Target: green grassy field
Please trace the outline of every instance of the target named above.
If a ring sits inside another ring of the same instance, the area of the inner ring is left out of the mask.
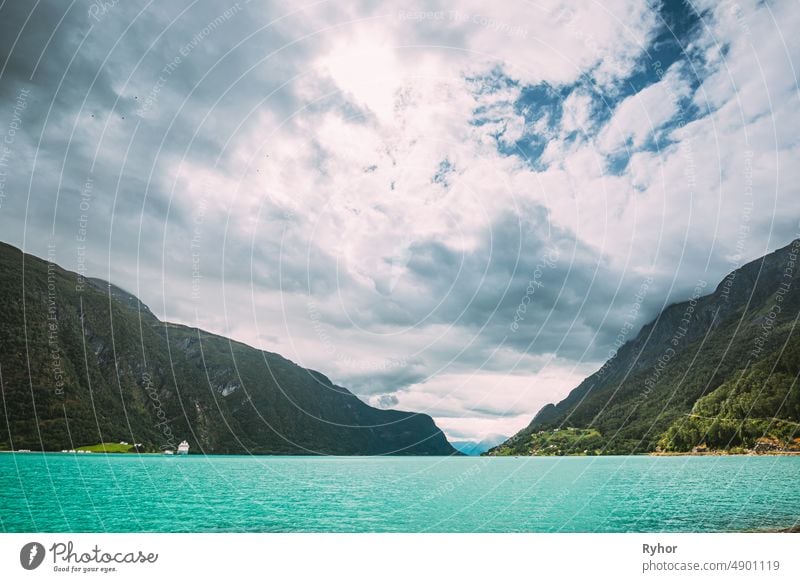
[[[79,447],[75,450],[81,450],[102,453],[126,453],[134,451],[133,445],[125,445],[117,443],[98,443],[100,444],[90,445]]]

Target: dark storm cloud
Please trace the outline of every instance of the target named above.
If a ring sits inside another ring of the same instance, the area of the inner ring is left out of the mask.
[[[375,395],[396,392],[423,381],[428,377],[428,368],[421,359],[417,358],[413,363],[405,360],[382,362],[379,368],[374,367],[363,370],[354,370],[347,374],[350,385],[354,391],[360,395]]]
[[[476,367],[485,361],[489,352],[502,345],[526,354],[557,354],[569,358],[596,357],[598,352],[585,353],[587,346],[596,343],[599,349],[614,335],[621,322],[621,309],[634,300],[626,293],[617,293],[617,286],[626,287],[631,277],[610,270],[603,263],[603,257],[579,242],[570,233],[548,224],[546,212],[541,209],[524,220],[513,214],[504,215],[485,232],[479,247],[466,253],[450,248],[436,240],[417,241],[411,247],[412,253],[407,267],[411,283],[384,300],[374,300],[365,308],[360,310],[358,324],[367,327],[393,321],[398,325],[435,324],[453,325],[476,337],[476,345],[462,354],[454,363]],[[347,326],[353,323],[346,318],[332,321]]]
[[[37,3],[4,3],[0,16],[0,55],[4,64],[0,94],[10,104],[22,87],[30,91],[23,120],[25,132],[15,141],[15,168],[8,181],[12,192],[2,208],[5,217],[15,217],[4,239],[43,255],[47,239],[29,233],[54,231],[61,259],[69,269],[75,252],[75,232],[82,215],[88,215],[90,238],[89,260],[97,273],[108,273],[107,254],[113,256],[112,272],[135,260],[152,265],[171,258],[185,263],[195,207],[173,203],[175,166],[184,158],[213,169],[223,153],[221,145],[271,91],[288,78],[302,47],[281,53],[280,59],[262,60],[287,42],[278,26],[264,27],[272,17],[268,6],[248,7],[246,2],[223,4],[194,3],[144,4],[52,1]],[[203,230],[208,248],[224,237],[224,221],[208,220]],[[272,111],[288,113],[292,106],[288,93],[277,92],[267,102]],[[90,209],[80,209],[80,197],[90,184]],[[241,278],[249,277],[249,265],[237,263]],[[206,267],[223,265],[221,260],[208,261]],[[29,234],[23,241],[23,224]]]

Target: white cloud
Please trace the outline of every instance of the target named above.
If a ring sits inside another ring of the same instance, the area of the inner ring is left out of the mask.
[[[592,370],[590,366],[582,366],[578,369],[559,363],[548,363],[537,372],[530,369],[519,375],[478,371],[468,374],[441,374],[421,384],[414,385],[397,393],[398,407],[402,409],[425,411],[435,416],[439,424],[447,434],[463,434],[467,431],[473,431],[473,439],[490,433],[512,434],[531,421],[531,406],[536,410],[549,403],[561,399],[564,385],[576,386]]]
[[[615,109],[611,119],[604,127],[596,144],[605,153],[611,153],[623,147],[636,150],[642,147],[648,139],[653,139],[659,128],[679,114],[680,100],[690,95],[688,81],[682,72],[683,65],[677,64],[667,70],[662,79],[622,101]]]
[[[574,90],[563,102],[563,116],[561,124],[561,129],[566,135],[574,131],[584,134],[591,132],[594,125],[594,121],[593,117],[594,111],[593,98],[587,93],[580,90]]]

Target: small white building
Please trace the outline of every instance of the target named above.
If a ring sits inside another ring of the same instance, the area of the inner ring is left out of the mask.
[[[178,449],[178,454],[184,455],[188,454],[189,450],[189,446],[188,441],[184,440],[179,444]]]

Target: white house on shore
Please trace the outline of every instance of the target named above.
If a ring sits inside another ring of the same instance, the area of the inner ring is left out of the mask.
[[[188,441],[184,440],[179,444],[178,449],[178,454],[184,455],[188,454],[189,450],[189,446]]]

